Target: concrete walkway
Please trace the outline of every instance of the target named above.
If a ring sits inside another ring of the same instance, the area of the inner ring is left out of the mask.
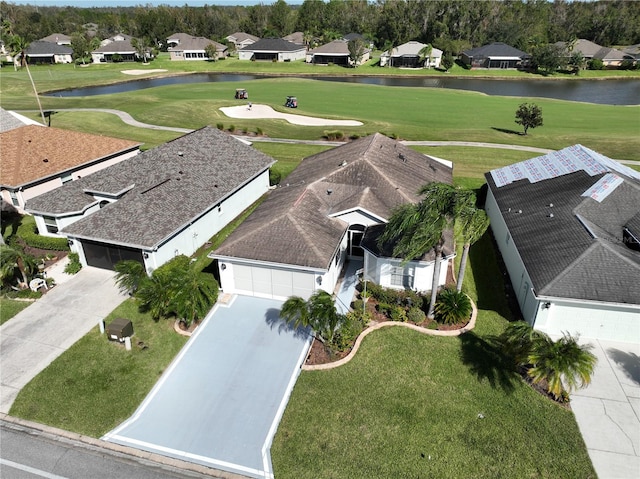
[[[114,272],[85,266],[77,275],[65,278],[33,304],[19,313],[0,327],[0,362],[2,366],[0,373],[0,412],[7,414],[19,391],[32,379],[68,348],[92,329],[126,298],[119,291],[114,282]],[[63,278],[57,273],[56,278]]]
[[[591,459],[599,479],[637,479],[640,475],[640,344],[622,343],[585,339],[581,343],[589,343],[593,345],[592,351],[599,359],[590,385],[571,394],[571,406]]]

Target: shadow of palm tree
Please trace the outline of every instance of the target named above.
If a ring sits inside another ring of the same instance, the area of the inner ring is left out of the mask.
[[[623,369],[627,377],[629,378],[637,384],[640,385],[640,356],[633,353],[623,351],[613,348],[607,350],[607,352],[611,357],[615,363],[620,365]]]
[[[499,128],[496,127],[492,127],[490,128],[496,131],[508,134],[511,134],[520,136],[524,136],[523,132],[509,129]]]
[[[502,352],[502,348],[498,339],[494,337],[482,338],[478,336],[473,332],[468,332],[459,336],[461,344],[461,359],[464,364],[469,367],[470,371],[477,377],[478,381],[487,380],[492,388],[501,388],[507,393],[513,392],[515,388],[514,383],[519,377],[512,365],[512,361]]]
[[[294,328],[293,324],[287,322],[280,317],[280,310],[276,308],[269,308],[265,314],[265,321],[272,330],[277,329],[278,334],[284,334],[293,333],[295,338],[306,338],[314,335],[311,329],[307,327]]]

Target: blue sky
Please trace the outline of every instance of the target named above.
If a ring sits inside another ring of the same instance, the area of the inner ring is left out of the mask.
[[[134,0],[8,0],[9,3],[22,4],[28,4],[38,6],[58,6],[89,7],[120,6],[128,7],[151,4],[153,6],[163,5],[180,6],[188,5],[192,6],[215,5],[232,6],[236,5],[247,6],[261,4],[269,5],[273,4],[276,0],[166,0],[156,1]],[[301,4],[304,0],[285,0],[288,5]]]

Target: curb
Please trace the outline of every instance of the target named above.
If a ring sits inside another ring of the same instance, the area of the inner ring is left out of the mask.
[[[245,479],[250,476],[244,476],[173,458],[105,441],[80,434],[41,424],[0,413],[0,422],[6,423],[9,427],[15,430],[26,430],[37,435],[48,436],[63,442],[78,443],[87,448],[100,449],[105,450],[117,456],[142,463],[146,462],[157,467],[172,468],[189,473],[194,477],[205,477],[219,479]]]
[[[471,318],[468,324],[459,330],[442,331],[434,330],[430,330],[413,324],[390,321],[380,323],[369,327],[360,334],[356,340],[352,349],[347,356],[335,362],[317,365],[303,365],[302,370],[307,371],[329,370],[343,365],[351,361],[355,356],[364,338],[372,332],[384,327],[397,326],[408,328],[423,334],[435,336],[454,337],[459,336],[475,328],[477,313],[477,308],[474,302],[470,299],[472,307],[472,313]]]

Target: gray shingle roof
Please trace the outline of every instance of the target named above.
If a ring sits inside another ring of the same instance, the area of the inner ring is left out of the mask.
[[[204,37],[196,37],[186,34],[180,33],[172,36],[167,40],[177,40],[180,42],[175,46],[167,48],[170,51],[204,51],[209,44],[215,45],[217,51],[223,51],[227,49],[226,46]]]
[[[624,176],[624,182],[600,201],[581,195],[607,173],[590,176],[584,169],[575,172],[532,183],[525,179],[497,188],[490,172],[486,174],[487,183],[497,201],[514,243],[531,278],[537,295],[609,302],[638,304],[640,299],[640,253],[627,248],[622,241],[622,227],[636,216],[640,209],[640,181]]]
[[[3,132],[18,128],[30,124],[39,124],[39,123],[28,118],[14,112],[8,111],[0,107],[0,132]]]
[[[104,45],[93,51],[93,53],[135,53],[136,49],[132,45],[130,39],[126,39],[121,41],[114,41]]]
[[[55,43],[44,41],[33,41],[29,46],[26,51],[28,56],[55,55],[70,55],[73,53],[73,49],[71,47],[63,45],[59,45]]]
[[[335,40],[320,46],[309,51],[314,54],[321,54],[344,55],[349,55],[348,42],[345,40]]]
[[[257,41],[256,42],[241,49],[241,51],[253,51],[276,52],[289,52],[302,50],[306,47],[285,40],[281,38],[265,38]]]
[[[394,258],[393,251],[393,244],[387,243],[380,248],[378,244],[378,239],[383,233],[385,228],[384,224],[370,226],[367,228],[360,246],[369,251],[378,257],[390,258]],[[442,256],[445,257],[454,253],[453,231],[450,229],[443,232],[443,236],[445,240],[443,247]],[[434,261],[436,256],[433,248],[425,253],[422,257],[415,259],[422,261]]]
[[[418,200],[417,190],[426,183],[435,181],[452,183],[452,171],[449,167],[380,134],[372,135],[306,158],[287,178],[285,183],[271,194],[229,237],[215,253],[217,255],[322,269],[328,267],[348,226],[343,220],[329,216],[355,208],[365,210],[382,219],[388,218],[393,208],[403,203]]]
[[[523,58],[529,56],[528,54],[511,46],[501,42],[497,42],[463,51],[463,53],[469,57],[478,58],[503,57],[512,57]]]
[[[97,201],[88,192],[100,192],[115,196],[126,191],[119,200],[65,228],[62,232],[69,235],[108,243],[153,248],[162,243],[174,233],[212,208],[274,163],[273,159],[229,135],[211,127],[205,127],[74,182],[30,200],[26,207],[31,211],[57,215],[80,210]]]

